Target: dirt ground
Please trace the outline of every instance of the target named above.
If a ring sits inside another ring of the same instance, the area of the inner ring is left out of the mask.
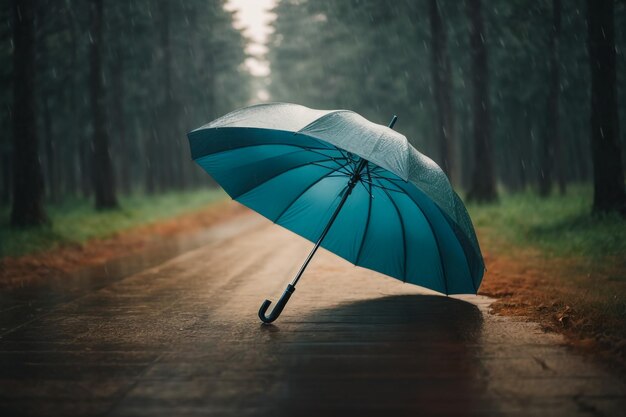
[[[539,323],[545,331],[562,333],[572,347],[607,361],[626,375],[626,324],[623,311],[614,311],[623,307],[623,300],[617,299],[625,292],[623,279],[624,269],[619,267],[620,261],[615,259],[603,266],[592,264],[576,258],[548,258],[537,249],[531,248],[514,247],[498,238],[493,230],[478,230],[487,268],[479,293],[497,299],[491,306],[491,310],[500,315],[521,317]]]
[[[53,275],[70,274],[81,268],[100,264],[113,259],[139,252],[154,243],[165,240],[176,235],[181,235],[210,226],[216,223],[249,212],[246,208],[229,200],[211,205],[203,209],[189,213],[170,219],[126,230],[104,239],[96,239],[81,245],[76,244],[63,246],[55,249],[19,257],[6,257],[0,260],[0,289],[22,286],[28,283],[34,283]]]
[[[597,296],[579,288],[576,283],[589,278],[589,268],[582,267],[579,260],[558,258],[547,259],[538,251],[531,248],[512,248],[498,239],[494,231],[478,230],[479,235],[488,270],[478,293],[498,299],[491,307],[494,312],[501,315],[522,317],[539,323],[544,330],[564,334],[571,345],[577,349],[599,356],[613,364],[617,364],[623,373],[626,367],[626,323],[612,315],[606,315],[584,307],[602,300]],[[0,259],[0,288],[10,288],[44,280],[48,277],[71,273],[83,268],[141,251],[153,243],[202,229],[221,221],[250,213],[245,207],[231,201],[225,201],[198,211],[167,220],[121,232],[110,238],[91,241],[83,245],[67,245],[50,251],[14,258]],[[623,294],[623,281],[609,279],[624,271],[599,271],[598,284],[607,287],[605,293],[620,286]]]

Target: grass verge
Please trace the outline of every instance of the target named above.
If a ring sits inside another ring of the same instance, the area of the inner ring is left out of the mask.
[[[626,221],[618,215],[591,216],[590,211],[593,191],[588,187],[571,187],[566,196],[556,195],[549,198],[541,198],[530,192],[503,196],[498,203],[489,205],[470,205],[468,209],[477,228],[487,228],[497,233],[514,245],[509,245],[509,250],[518,245],[526,246],[532,245],[540,249],[547,257],[578,257],[592,261],[605,262],[607,257],[622,256],[626,253]]]
[[[488,269],[479,293],[499,298],[492,310],[502,314],[524,316],[541,323],[544,328],[565,333],[571,343],[603,355],[619,364],[623,372],[626,367],[626,221],[618,216],[592,216],[590,212],[592,193],[590,187],[571,187],[567,194],[544,199],[530,193],[502,196],[498,203],[487,205],[472,205],[468,207],[478,233]]]
[[[172,192],[156,196],[136,195],[121,197],[119,209],[99,211],[95,211],[91,202],[84,200],[67,201],[61,204],[48,206],[47,211],[51,221],[49,225],[40,228],[18,229],[11,228],[9,222],[9,207],[0,208],[0,258],[7,256],[14,257],[31,254],[69,244],[82,244],[91,239],[106,238],[124,230],[176,216],[204,207],[211,203],[226,199],[226,194],[220,189],[206,189],[201,191]]]

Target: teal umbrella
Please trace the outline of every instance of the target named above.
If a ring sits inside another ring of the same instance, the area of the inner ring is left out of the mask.
[[[320,246],[359,266],[448,295],[476,293],[484,272],[484,263],[470,218],[462,202],[437,164],[413,148],[405,136],[392,130],[396,116],[388,127],[373,123],[354,112],[345,110],[316,110],[295,104],[272,103],[253,106],[234,111],[188,134],[193,159],[222,186],[232,198],[289,230],[313,242],[315,246],[269,316],[265,314],[272,302],[264,300],[258,315],[264,323],[271,323],[279,316],[308,264]]]

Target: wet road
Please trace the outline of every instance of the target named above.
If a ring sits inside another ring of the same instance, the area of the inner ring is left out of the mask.
[[[210,229],[182,242],[173,242],[146,254],[90,270],[69,279],[51,281],[47,285],[0,292],[0,415],[104,416],[221,416],[418,415],[619,416],[626,410],[626,385],[602,368],[561,346],[559,336],[543,334],[535,325],[488,314],[489,300],[482,297],[446,298],[356,267],[324,251],[317,254],[279,321],[273,326],[260,325],[255,313],[264,298],[277,299],[313,245],[251,214]]]

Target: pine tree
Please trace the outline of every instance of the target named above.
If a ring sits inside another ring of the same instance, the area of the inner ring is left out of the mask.
[[[11,224],[17,227],[34,226],[43,224],[48,220],[43,207],[43,179],[38,152],[38,141],[36,129],[35,74],[35,5],[33,0],[14,0],[13,5],[14,44],[13,85],[14,100],[13,109],[13,195],[11,217]]]
[[[474,164],[470,189],[468,193],[468,200],[487,202],[495,200],[497,196],[495,185],[490,113],[490,101],[488,88],[489,78],[487,59],[486,34],[484,27],[481,6],[481,0],[467,0],[467,13],[470,24],[470,50],[472,65],[472,72],[473,100],[472,104],[473,118],[473,146]]]
[[[616,211],[626,215],[626,194],[624,188],[624,176],[619,138],[619,125],[617,105],[617,84],[614,15],[614,0],[587,0],[588,44],[591,73],[591,135],[594,181],[594,199],[593,208],[594,212],[605,212]]]
[[[103,13],[103,0],[92,0],[90,10],[90,34],[91,38],[90,55],[90,98],[93,133],[93,159],[92,176],[96,209],[105,209],[116,208],[118,205],[109,144],[109,138],[106,126],[105,94],[103,89],[102,74],[102,45],[104,20]]]

